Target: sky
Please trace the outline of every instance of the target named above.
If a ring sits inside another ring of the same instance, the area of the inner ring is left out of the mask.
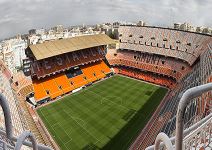
[[[196,26],[205,26],[212,27],[212,0],[0,0],[0,39],[7,38],[18,34],[27,33],[29,29],[36,28],[49,28],[59,24],[66,26],[75,25],[105,23],[103,22],[123,21],[136,22],[140,20],[146,21],[148,25],[161,26],[171,26],[175,22],[183,23],[188,22]]]

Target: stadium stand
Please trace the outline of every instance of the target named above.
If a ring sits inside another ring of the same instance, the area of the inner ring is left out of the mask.
[[[70,92],[75,89],[96,81],[105,77],[107,75],[106,74],[110,73],[110,70],[103,61],[93,63],[84,65],[79,68],[72,70],[66,71],[63,73],[41,79],[34,79],[33,82],[33,86],[35,93],[35,99],[38,101],[42,100],[47,98],[54,99],[62,95]]]
[[[108,60],[111,65],[120,65],[131,66],[135,68],[137,68],[148,71],[153,72],[164,75],[169,76],[178,80],[180,79],[190,71],[191,71],[191,67],[185,63],[178,60],[173,60],[175,59],[165,57],[163,56],[153,55],[145,53],[131,51],[123,50],[120,50],[111,52],[112,54],[107,55]]]
[[[92,68],[92,65],[90,64],[87,66],[81,66],[82,71],[85,75],[87,78],[88,82],[93,82],[97,80],[97,78],[98,77],[94,76],[94,72]]]
[[[0,90],[3,95],[9,100],[9,104],[10,108],[14,111],[11,112],[12,116],[12,118],[14,125],[14,133],[16,136],[18,135],[26,129],[26,128],[23,121],[22,123],[23,118],[21,117],[24,117],[20,114],[21,110],[20,106],[16,104],[18,103],[18,101],[16,97],[13,92],[12,88],[11,87],[12,80],[12,76],[10,72],[1,60],[0,61]],[[4,128],[4,119],[1,119],[1,129]],[[3,118],[2,115],[3,115],[2,113],[1,118]]]
[[[128,76],[134,78],[142,80],[156,84],[172,89],[175,87],[176,82],[174,80],[170,79],[167,77],[162,76],[153,74],[151,73],[146,72],[142,72],[142,71],[138,69],[136,70],[132,68],[125,68],[121,67],[123,68],[118,67],[120,68],[115,68],[116,71],[115,72],[120,74]]]
[[[12,88],[17,92],[15,93],[19,93],[19,95],[23,95],[21,96],[26,97],[28,94],[33,93],[32,80],[30,78],[26,78],[26,76],[22,73],[24,72],[18,72],[17,74],[13,75],[13,80],[12,78],[13,83],[11,84]]]
[[[11,85],[12,89],[16,92],[13,94],[17,94],[16,96],[19,102],[22,114],[23,115],[25,119],[24,123],[26,128],[24,129],[30,130],[34,135],[38,142],[51,147],[58,147],[54,144],[56,143],[52,143],[51,140],[47,134],[46,136],[46,132],[44,132],[41,125],[39,125],[39,123],[37,119],[34,111],[31,106],[27,103],[26,102],[26,98],[33,93],[34,93],[33,88],[32,82],[30,78],[25,76],[23,73],[24,72],[19,72],[13,76]]]
[[[29,68],[33,86],[34,91],[34,95],[36,103],[41,104],[47,101],[53,100],[63,95],[71,92],[74,90],[85,86],[91,84],[96,81],[106,77],[111,72],[109,67],[104,62],[106,52],[107,44],[113,43],[113,40],[105,35],[101,34],[99,35],[93,35],[77,37],[67,39],[52,41],[41,44],[31,45],[26,49],[26,53],[31,67]]]
[[[99,60],[103,59],[103,54],[101,51],[101,47],[98,51],[97,47],[96,49],[86,49],[79,52],[73,52],[67,55],[57,56],[51,58],[47,58],[43,60],[33,62],[32,65],[32,74],[36,74],[38,78],[53,74],[54,73],[63,71],[69,69],[72,67],[80,65],[82,63],[86,64],[95,60]]]
[[[119,28],[120,40],[120,49],[107,51],[106,59],[113,68],[116,73],[142,80],[169,88],[170,90],[165,98],[159,106],[150,120],[131,147],[133,149],[144,149],[153,143],[158,133],[162,131],[169,136],[173,136],[175,133],[175,127],[177,106],[182,95],[187,89],[204,83],[200,82],[204,80],[210,83],[211,77],[206,80],[206,77],[211,75],[210,69],[205,69],[211,60],[206,56],[209,50],[211,37],[209,36],[187,32],[180,32],[175,30],[159,28],[123,26]],[[103,50],[107,48],[101,45],[93,47],[87,47],[81,50],[67,52],[67,54],[53,55],[50,57],[43,55],[41,58],[37,59],[30,47],[27,49],[31,52],[30,57],[32,69],[31,73],[33,81],[33,86],[35,93],[35,98],[39,104],[54,99],[79,88],[105,77],[110,71],[104,60],[106,51]],[[201,111],[201,117],[198,115],[199,120],[204,116],[206,111],[210,110],[209,106],[211,93],[207,93],[203,96],[204,100],[197,99],[195,103],[189,104],[189,108],[186,112],[185,121],[187,127],[195,123],[198,119],[190,119],[197,115],[197,113]],[[202,108],[197,111],[194,111],[201,102]],[[205,72],[200,75],[200,70],[205,70]],[[66,60],[69,64],[63,62],[60,60]],[[38,63],[40,67],[35,67]],[[200,80],[200,77],[205,78]]]
[[[170,90],[165,98],[154,113],[153,117],[149,121],[136,140],[131,146],[131,149],[144,149],[153,143],[158,133],[162,132],[166,133],[169,137],[175,135],[176,114],[179,101],[182,95],[187,89],[203,84],[210,83],[212,76],[211,45],[212,37],[206,35],[163,28],[153,27],[121,26],[119,29],[119,49],[108,51],[106,58],[116,73],[122,74],[131,77],[154,83],[163,86],[168,87]],[[187,128],[199,121],[211,112],[211,92],[207,92],[195,99],[195,101],[188,104],[184,120],[185,128]],[[158,118],[167,116],[162,126],[158,122]]]
[[[6,149],[10,150],[14,149],[15,144],[14,142],[14,138],[15,138],[21,134],[26,130],[29,130],[29,127],[27,123],[29,118],[26,116],[26,112],[24,108],[22,107],[22,103],[19,99],[21,95],[25,96],[32,91],[30,82],[32,80],[24,80],[23,76],[22,75],[24,74],[17,74],[17,76],[12,76],[12,75],[9,70],[0,59],[0,95],[1,107],[2,105],[1,111],[5,113],[1,113],[0,142],[0,148],[2,149]],[[6,121],[11,118],[10,126],[12,127],[12,132],[6,134],[5,132],[5,128],[7,133],[9,131],[4,127],[7,127],[5,123]],[[7,108],[6,110],[4,102],[5,100],[7,101],[9,109]],[[13,110],[9,112],[11,116],[5,116],[9,114],[4,111],[8,110]],[[28,150],[29,148],[25,146],[24,145],[23,149]],[[26,101],[24,101],[24,105],[26,105]],[[39,139],[39,143],[44,143],[40,141]],[[32,125],[36,126],[35,125],[34,122]],[[23,88],[26,87],[26,89]],[[20,83],[19,81],[20,78]],[[21,94],[16,94],[19,93]]]
[[[184,32],[176,30],[164,28],[156,27],[152,27],[144,26],[146,27],[128,26],[121,26],[119,29],[119,33],[120,49],[128,49],[132,50],[139,51],[166,56],[167,56],[179,59],[186,61],[191,66],[204,50],[207,44],[210,42],[211,38],[210,36],[198,34],[190,32]]]
[[[191,88],[212,82],[212,37],[207,35],[157,27],[120,26],[119,31],[119,50],[114,50],[108,49],[107,45],[113,42],[110,38],[105,35],[97,35],[76,37],[72,38],[46,42],[41,44],[31,45],[25,50],[28,58],[23,61],[27,62],[23,72],[31,77],[26,77],[21,73],[12,76],[5,65],[0,60],[0,90],[8,101],[11,109],[12,121],[14,129],[14,135],[18,136],[25,130],[31,130],[38,142],[55,149],[59,149],[49,134],[41,120],[33,109],[36,106],[58,98],[73,91],[89,85],[110,75],[112,69],[115,73],[163,86],[169,89],[168,93],[161,102],[148,122],[131,145],[129,149],[151,149],[158,134],[163,131],[168,137],[177,137],[176,133],[177,111],[179,102],[186,91]],[[210,90],[204,93],[188,102],[184,113],[183,120],[184,126],[183,130],[186,131],[197,124],[202,122],[206,118],[211,115],[211,106],[212,94]],[[192,132],[188,132],[183,139],[183,143],[184,149],[210,149],[211,143],[211,117]],[[12,140],[0,134],[0,141],[5,141],[2,143],[9,143],[11,150],[15,146]],[[3,119],[1,119],[1,130],[4,130]],[[205,135],[202,139],[201,135]],[[108,62],[111,68],[108,66]]]

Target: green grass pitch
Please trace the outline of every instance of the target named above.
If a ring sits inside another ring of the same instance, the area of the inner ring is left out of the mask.
[[[167,92],[167,89],[157,86],[118,75],[117,75],[108,79],[95,84],[82,90],[81,91],[65,97],[53,103],[36,110],[50,133],[62,150],[76,150],[80,149],[84,150],[101,149],[114,150],[127,149],[150,118],[156,108]]]

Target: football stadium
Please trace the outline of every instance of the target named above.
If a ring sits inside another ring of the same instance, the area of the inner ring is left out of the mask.
[[[1,61],[0,87],[1,91],[0,98],[4,120],[0,120],[5,124],[5,129],[0,129],[0,145],[2,149],[27,149],[52,150],[95,150],[99,149],[106,150],[145,150],[174,149],[179,150],[186,149],[211,150],[212,130],[212,36],[205,34],[168,28],[151,26],[121,25],[118,29],[118,39],[114,40],[105,34],[85,35],[47,41],[36,44],[29,44],[25,50],[26,57],[23,61],[23,72],[12,74],[6,65]]]

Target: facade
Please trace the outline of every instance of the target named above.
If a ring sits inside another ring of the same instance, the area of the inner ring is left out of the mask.
[[[15,71],[14,55],[14,53],[11,48],[9,44],[5,41],[1,43],[1,47],[0,52],[1,50],[0,57],[2,61],[3,59],[3,61],[10,71],[13,72]]]
[[[208,27],[199,26],[197,27],[190,25],[192,24],[186,23],[181,23],[183,24],[179,23],[174,23],[174,29],[186,31],[188,31],[200,33],[212,35],[212,29]]]
[[[25,53],[25,49],[27,46],[27,42],[19,37],[17,38],[11,39],[3,41],[0,45],[1,45],[0,50],[0,57],[4,62],[7,66],[11,72],[15,73],[17,69],[18,71],[22,66],[23,65],[22,60],[26,58]]]

